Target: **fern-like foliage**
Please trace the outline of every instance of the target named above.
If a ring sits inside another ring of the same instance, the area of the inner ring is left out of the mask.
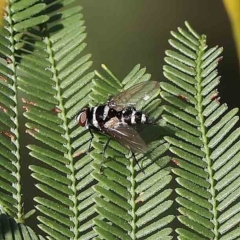
[[[202,239],[227,240],[240,238],[239,218],[240,172],[239,166],[240,153],[239,128],[235,129],[238,109],[227,111],[227,104],[220,104],[216,88],[220,80],[216,69],[223,49],[216,47],[208,49],[205,36],[200,36],[186,23],[187,30],[180,29],[176,32],[172,32],[173,39],[169,41],[174,50],[166,51],[164,75],[170,82],[161,82],[161,92],[155,91],[147,103],[139,102],[136,107],[157,121],[155,126],[140,126],[139,133],[148,144],[149,152],[145,155],[137,154],[138,164],[127,150],[116,141],[111,141],[103,157],[102,153],[107,137],[95,132],[91,150],[88,154],[90,135],[87,130],[78,126],[75,117],[84,106],[97,106],[107,101],[110,97],[140,82],[150,80],[151,75],[138,65],[121,81],[116,77],[103,65],[104,75],[90,70],[92,63],[90,54],[84,54],[86,33],[80,7],[72,0],[19,0],[6,2],[5,14],[0,36],[0,184],[1,191],[0,198],[1,211],[13,217],[18,223],[14,222],[9,216],[1,214],[0,239],[45,239],[35,234],[30,228],[20,225],[32,212],[24,213],[21,186],[22,165],[19,130],[19,88],[23,93],[22,99],[26,124],[26,132],[34,137],[36,142],[28,146],[31,156],[37,161],[29,167],[37,187],[41,191],[41,195],[34,198],[38,212],[39,227],[49,239],[65,240],[72,239],[98,239],[151,240],[160,239],[169,240],[173,238],[171,224],[174,218],[169,212],[173,204],[170,183],[172,179],[168,165],[170,159],[166,152],[169,148],[174,156],[172,160],[177,166],[172,170],[176,176],[179,226],[176,230],[179,239]],[[160,95],[169,104],[161,107]]]
[[[49,17],[42,12],[46,7],[46,5],[40,1],[29,1],[21,0],[19,1],[6,1],[6,6],[4,10],[5,16],[3,20],[4,26],[0,31],[0,54],[1,59],[0,66],[0,173],[1,171],[0,184],[1,191],[0,198],[0,203],[4,210],[19,222],[24,221],[24,214],[21,187],[21,165],[19,135],[19,119],[17,85],[17,69],[19,61],[19,55],[24,44],[21,40],[28,27],[33,27],[48,20]]]
[[[81,7],[72,5],[72,1],[54,1],[49,1],[45,11],[50,17],[49,21],[39,29],[32,29],[24,39],[26,54],[22,56],[19,79],[20,89],[28,95],[23,98],[25,112],[24,116],[29,120],[26,124],[28,133],[44,144],[29,145],[30,155],[39,160],[35,165],[30,166],[33,178],[37,180],[36,186],[44,193],[44,197],[35,197],[36,207],[40,213],[38,219],[41,224],[37,225],[52,239],[92,239],[96,234],[92,228],[93,224],[92,219],[95,215],[93,207],[93,198],[94,192],[91,186],[94,180],[89,173],[93,170],[90,165],[91,161],[90,155],[82,154],[81,150],[86,148],[87,142],[90,136],[84,129],[77,126],[76,115],[89,101],[89,95],[92,86],[91,81],[94,76],[94,72],[88,72],[92,64],[89,60],[92,55],[82,53],[86,46],[83,42],[86,37],[84,23],[82,19]]]
[[[1,225],[0,230],[0,239],[11,239],[24,240],[28,239],[41,240],[45,240],[45,238],[41,236],[37,236],[35,232],[30,228],[29,227],[24,225],[24,224],[17,223],[16,221],[5,214],[1,213],[0,218]]]
[[[175,50],[167,50],[165,60],[168,65],[164,66],[164,75],[170,82],[163,82],[161,85],[162,90],[161,95],[169,104],[165,106],[165,114],[163,114],[163,118],[175,132],[175,137],[169,136],[165,138],[171,145],[170,150],[174,154],[173,161],[178,167],[172,171],[177,175],[176,180],[179,186],[175,189],[178,195],[176,199],[179,205],[178,210],[180,214],[178,218],[182,225],[176,230],[179,235],[179,239],[219,239],[224,240],[239,239],[240,233],[240,229],[237,225],[240,223],[239,206],[240,182],[239,159],[240,145],[239,136],[240,132],[238,128],[234,130],[234,126],[237,124],[238,116],[236,116],[238,109],[227,111],[227,105],[219,103],[218,93],[216,88],[219,83],[220,78],[216,69],[223,49],[217,46],[209,49],[206,44],[206,38],[204,35],[200,36],[186,23],[187,31],[178,27],[178,32],[171,32],[173,39],[168,42]]]
[[[104,160],[102,154],[106,139],[97,135],[93,144],[95,149],[90,154],[95,161],[93,166],[96,170],[91,174],[99,183],[93,188],[99,195],[95,198],[96,206],[96,210],[99,214],[98,218],[94,219],[95,226],[94,228],[99,237],[96,239],[122,239],[126,240],[137,239],[172,239],[171,234],[172,230],[168,225],[175,218],[165,212],[171,207],[172,201],[168,199],[172,191],[169,187],[171,177],[169,174],[169,169],[164,166],[169,162],[169,158],[162,156],[168,148],[168,144],[161,139],[151,143],[149,148],[151,153],[149,157],[139,155],[137,158],[144,171],[144,174],[127,150],[115,141],[111,141],[109,146],[106,151]],[[92,101],[91,105],[98,105],[107,101],[110,95],[115,95],[122,90],[126,89],[139,82],[150,80],[151,75],[146,73],[146,68],[140,69],[140,65],[137,65],[126,77],[123,81],[119,81],[104,65],[103,67],[107,74],[102,75],[97,73],[98,79],[94,80],[94,87],[91,95]],[[137,108],[141,109],[155,119],[159,119],[161,113],[160,100],[156,94],[151,97],[145,106],[138,104]],[[144,139],[148,137],[152,138],[154,131],[147,128],[142,131]],[[100,166],[106,166],[103,170]],[[156,163],[161,164],[160,168]]]

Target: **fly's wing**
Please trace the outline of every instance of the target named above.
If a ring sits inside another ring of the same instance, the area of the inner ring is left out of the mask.
[[[120,143],[122,145],[134,152],[143,153],[147,152],[147,146],[136,130],[127,124],[121,123],[116,117],[109,120],[109,121],[105,123],[104,128],[105,132]]]
[[[109,106],[119,111],[123,109],[127,106],[132,106],[136,105],[139,101],[146,101],[152,96],[159,91],[159,82],[155,81],[146,81],[137,84],[122,92],[121,92],[110,100],[109,102]]]

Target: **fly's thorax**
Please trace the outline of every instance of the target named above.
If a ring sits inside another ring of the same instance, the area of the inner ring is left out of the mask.
[[[97,106],[92,108],[91,111],[90,115],[92,116],[91,121],[92,126],[96,128],[101,130],[103,125],[112,118],[116,117],[117,115],[117,111],[114,109],[108,106],[108,104],[104,104],[104,105]]]
[[[102,114],[100,117],[99,115],[98,111],[99,112],[98,108],[99,110],[99,107],[93,107],[92,110],[92,120],[91,122],[93,126],[94,127],[99,129],[100,128],[100,124],[101,124],[100,118],[102,118]]]

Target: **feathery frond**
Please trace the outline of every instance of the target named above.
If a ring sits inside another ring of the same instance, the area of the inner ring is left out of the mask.
[[[28,27],[33,27],[38,24],[45,22],[49,17],[42,13],[46,6],[38,1],[23,1],[6,1],[6,5],[4,10],[5,14],[3,21],[3,25],[0,31],[0,56],[2,61],[0,63],[0,170],[1,174],[0,185],[1,190],[0,199],[0,203],[4,210],[18,221],[20,222],[24,221],[24,214],[21,187],[21,167],[19,129],[19,119],[17,85],[17,69],[20,51],[19,50],[24,44],[21,39]]]
[[[216,70],[222,51],[218,46],[208,49],[205,36],[200,36],[186,23],[187,30],[179,28],[177,32],[172,32],[173,38],[169,42],[174,49],[166,51],[164,75],[170,82],[162,82],[160,96],[169,103],[162,108],[158,90],[144,103],[140,101],[137,105],[137,109],[141,109],[156,121],[157,125],[139,129],[140,134],[147,143],[149,151],[146,155],[138,154],[136,163],[132,155],[119,143],[112,140],[103,157],[103,150],[107,137],[94,132],[94,139],[89,155],[87,151],[89,146],[90,135],[87,130],[78,126],[75,117],[84,106],[93,106],[106,102],[110,97],[140,82],[150,80],[151,75],[138,65],[121,81],[103,65],[105,74],[91,71],[91,54],[84,54],[86,33],[80,7],[75,5],[73,0],[20,0],[6,2],[3,27],[0,31],[0,154],[0,200],[1,210],[14,218],[16,222],[4,214],[1,214],[0,238],[31,239],[43,240],[43,236],[38,236],[29,228],[21,224],[32,212],[24,213],[21,186],[21,166],[19,126],[18,88],[25,94],[22,100],[25,112],[27,132],[35,138],[36,144],[27,145],[31,155],[37,161],[29,167],[42,195],[34,198],[38,212],[39,227],[46,234],[48,239],[66,240],[71,239],[138,239],[151,240],[160,239],[169,240],[173,238],[171,224],[174,218],[169,212],[173,203],[171,196],[172,190],[169,185],[172,178],[168,164],[171,158],[165,155],[168,148],[174,155],[172,161],[178,166],[173,169],[178,187],[176,188],[180,227],[176,229],[179,239],[204,239],[225,240],[240,238],[239,218],[240,173],[240,129],[235,127],[238,123],[237,108],[227,112],[227,104],[220,104],[216,88],[220,79]],[[165,134],[165,126],[175,134]]]
[[[172,239],[171,235],[172,229],[168,226],[174,217],[166,213],[172,204],[172,201],[168,199],[172,191],[168,186],[171,180],[169,169],[165,166],[169,161],[169,157],[162,157],[163,153],[168,149],[168,144],[162,140],[158,139],[150,144],[149,148],[150,154],[146,156],[138,155],[137,158],[145,173],[143,173],[127,150],[117,142],[111,141],[109,146],[106,151],[105,155],[106,159],[102,157],[103,150],[103,146],[106,140],[103,136],[98,136],[93,143],[95,149],[90,153],[95,162],[93,166],[96,170],[91,174],[99,182],[94,188],[98,195],[95,199],[96,205],[96,210],[100,216],[94,220],[95,225],[94,229],[98,234],[100,239]],[[111,94],[115,95],[122,90],[128,88],[136,83],[149,80],[151,75],[146,73],[146,68],[140,69],[140,65],[137,65],[127,76],[121,83],[103,64],[103,67],[107,73],[106,77],[97,72],[98,79],[94,80],[93,92],[90,97],[93,99],[93,105],[106,102]],[[159,93],[150,98],[146,106],[141,106],[144,112],[148,113],[152,117],[158,120],[161,113],[160,102],[158,97]],[[144,139],[153,137],[154,131],[147,128],[142,131]],[[108,166],[103,169],[103,174],[99,173],[100,166]]]
[[[22,224],[18,223],[17,223],[11,218],[6,215],[1,213],[0,218],[1,225],[0,230],[0,239],[11,239],[24,240],[28,239],[41,240],[45,240],[45,238],[41,236],[37,236],[32,229]]]
[[[23,55],[19,69],[21,73],[19,77],[20,89],[28,95],[22,99],[25,104],[25,117],[29,120],[26,124],[28,133],[44,144],[29,145],[30,155],[40,161],[30,167],[33,176],[37,181],[36,185],[46,196],[33,198],[37,203],[36,207],[41,214],[37,219],[42,223],[38,226],[52,239],[91,239],[96,235],[92,228],[92,218],[97,214],[92,210],[94,205],[93,198],[94,192],[91,188],[94,179],[88,174],[93,170],[90,166],[91,160],[90,156],[80,151],[86,148],[87,142],[90,136],[84,129],[78,127],[75,118],[79,110],[88,103],[91,90],[91,81],[95,74],[88,71],[92,64],[90,60],[91,55],[82,53],[86,46],[83,42],[86,37],[85,29],[80,6],[71,5],[72,1],[53,1],[48,1],[46,12],[50,17],[49,21],[40,29],[33,29],[24,40],[26,42],[25,49],[28,54]]]
[[[176,200],[180,206],[178,210],[181,215],[177,219],[184,225],[176,230],[180,239],[237,239],[240,235],[240,231],[238,225],[240,221],[239,214],[239,206],[238,202],[239,198],[239,158],[240,146],[239,135],[240,133],[239,128],[235,129],[238,119],[236,114],[239,110],[235,109],[227,112],[227,104],[220,104],[216,87],[219,83],[220,78],[216,69],[223,49],[218,46],[208,49],[206,43],[206,38],[204,35],[200,36],[186,23],[187,30],[178,27],[178,32],[170,32],[174,38],[169,41],[170,45],[176,50],[167,50],[165,60],[168,65],[164,66],[164,75],[171,83],[165,82],[161,83],[162,90],[161,95],[170,105],[165,106],[165,114],[163,114],[163,118],[175,132],[175,137],[164,137],[171,145],[170,149],[174,155],[173,161],[179,166],[172,171],[178,176],[176,179],[179,185],[176,191],[178,195]]]

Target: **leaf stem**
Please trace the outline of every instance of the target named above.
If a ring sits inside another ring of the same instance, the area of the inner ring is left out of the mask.
[[[200,40],[200,44],[199,49],[197,56],[197,67],[196,69],[197,73],[196,77],[197,83],[196,87],[197,89],[197,97],[198,101],[197,104],[198,116],[200,123],[200,128],[203,144],[203,149],[206,155],[206,161],[208,165],[207,170],[208,170],[210,186],[210,190],[209,190],[212,196],[211,201],[213,207],[212,214],[213,212],[213,217],[212,221],[214,225],[214,229],[213,232],[215,236],[214,240],[218,239],[218,231],[217,210],[216,194],[215,190],[214,179],[213,175],[214,175],[212,167],[212,162],[210,156],[210,150],[208,146],[208,140],[205,126],[204,125],[204,121],[205,121],[203,113],[202,96],[202,87],[201,85],[203,80],[201,75],[202,73],[202,67],[201,69],[202,62],[201,58],[204,53],[204,51],[206,48],[206,41],[205,36],[202,36]]]
[[[17,160],[16,162],[12,162],[12,164],[14,164],[16,168],[16,172],[13,173],[16,178],[16,183],[13,184],[13,187],[17,190],[17,194],[13,194],[13,198],[17,200],[17,206],[16,221],[20,222],[20,223],[24,222],[23,215],[24,215],[22,202],[21,181],[21,172],[20,151],[20,147],[19,126],[19,113],[17,105],[18,101],[17,80],[17,72],[15,54],[14,44],[15,46],[14,33],[12,15],[9,5],[10,4],[9,2],[6,6],[7,17],[5,18],[7,19],[9,23],[9,27],[6,27],[10,34],[9,38],[11,45],[10,50],[11,48],[12,54],[10,57],[11,63],[8,64],[9,68],[13,71],[13,84],[11,87],[14,92],[14,96],[11,97],[15,104],[13,108],[15,115],[14,117],[11,117],[11,119],[14,123],[16,127],[13,129],[11,129],[12,133],[15,135],[15,139],[12,140],[16,148],[14,155],[15,155]]]
[[[70,163],[67,167],[70,169],[71,173],[66,176],[71,180],[72,183],[70,187],[73,193],[69,198],[73,203],[73,207],[70,207],[70,209],[73,213],[74,215],[71,220],[74,224],[74,226],[72,229],[74,236],[72,239],[77,240],[79,239],[78,236],[79,233],[78,228],[79,223],[78,218],[78,206],[77,193],[77,189],[76,185],[77,185],[75,174],[74,164],[74,160],[72,154],[71,138],[68,129],[68,124],[63,99],[61,95],[60,81],[56,67],[56,63],[54,58],[54,54],[49,37],[46,37],[45,40],[47,46],[47,50],[49,54],[49,60],[51,64],[52,69],[53,77],[52,77],[55,82],[56,86],[57,94],[55,98],[59,101],[59,106],[57,106],[60,111],[59,116],[63,121],[62,126],[66,133],[62,136],[68,141],[65,145],[68,151],[65,155],[65,157],[69,159]]]
[[[131,192],[131,197],[130,204],[132,208],[131,207],[131,211],[130,215],[132,216],[131,227],[132,225],[132,230],[131,234],[132,240],[136,240],[136,206],[135,202],[136,198],[135,187],[136,182],[135,181],[135,165],[133,157],[131,157],[130,160],[130,167],[129,169],[131,173],[130,179],[131,185],[130,194]]]

